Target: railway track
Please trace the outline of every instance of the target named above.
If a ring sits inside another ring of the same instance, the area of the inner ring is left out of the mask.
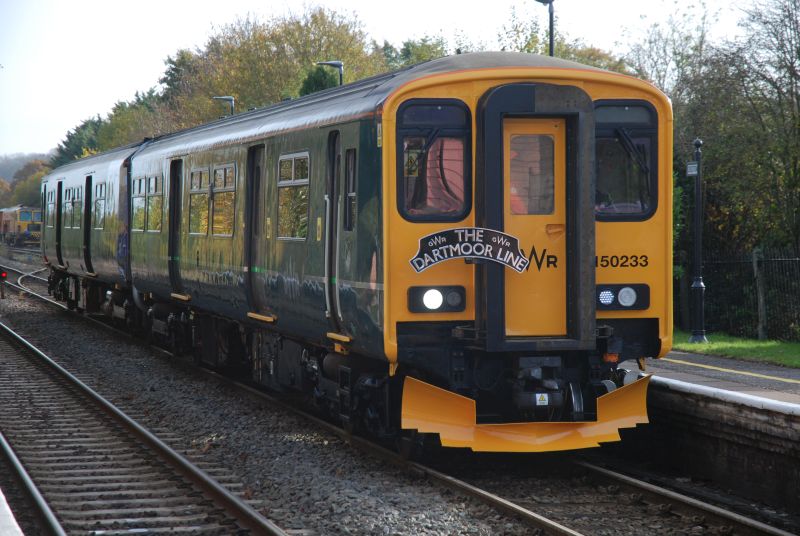
[[[350,433],[290,403],[211,371],[205,372],[219,380],[247,392],[251,396],[299,415],[344,440],[360,450],[459,493],[473,497],[496,509],[521,520],[541,533],[547,534],[576,535],[581,533],[576,520],[582,514],[573,496],[564,496],[547,504],[535,500],[536,492],[530,490],[529,483],[537,478],[534,474],[528,478],[505,480],[499,482],[466,476],[457,478],[458,471],[448,467],[437,469],[404,459],[393,451]],[[600,506],[595,506],[589,510],[596,523],[605,518],[610,526],[610,534],[619,533],[619,521],[626,518],[615,505],[619,502],[652,517],[656,523],[666,520],[683,529],[675,529],[674,534],[694,532],[698,534],[766,534],[785,535],[792,534],[718,507],[577,459],[567,462],[574,465],[573,473],[580,473],[580,481],[590,480],[590,486],[596,493],[600,489]],[[484,463],[481,457],[474,457],[468,462],[479,465]],[[503,471],[513,475],[513,464],[508,464]]]
[[[150,534],[284,534],[281,530],[213,479],[179,455],[159,439],[125,415],[6,326],[0,323],[0,404],[4,409],[0,414],[4,448],[16,468],[25,472],[19,475],[35,498],[47,526],[56,534],[78,533],[129,534],[138,532]]]

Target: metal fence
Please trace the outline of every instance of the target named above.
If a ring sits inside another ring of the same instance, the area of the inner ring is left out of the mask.
[[[747,252],[704,252],[703,277],[706,285],[705,306],[706,330],[711,332],[716,331],[747,337],[800,341],[800,256],[797,252],[758,249]],[[680,324],[686,326],[684,305],[688,297],[683,295],[689,290],[685,280],[677,286],[676,303]]]

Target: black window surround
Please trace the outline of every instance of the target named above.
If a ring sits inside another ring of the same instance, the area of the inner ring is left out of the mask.
[[[623,129],[631,138],[640,137],[648,137],[650,141],[649,184],[650,192],[652,197],[650,205],[646,211],[638,213],[623,213],[619,214],[599,213],[594,214],[596,221],[605,222],[628,222],[645,221],[651,218],[657,210],[659,201],[658,188],[658,116],[655,108],[649,101],[628,99],[609,99],[595,101],[594,106],[596,119],[595,130],[595,140],[602,138],[610,139],[619,136],[617,129]],[[614,107],[636,107],[647,111],[648,120],[645,122],[633,117],[629,120],[606,121],[603,117],[599,117],[597,112],[604,108],[611,108]]]
[[[460,222],[471,213],[472,202],[472,119],[469,107],[460,99],[411,99],[401,104],[397,113],[397,129],[396,152],[397,157],[396,176],[396,184],[397,210],[405,220],[413,222]],[[464,192],[463,209],[455,214],[410,214],[405,210],[404,152],[404,138],[411,136],[429,137],[432,133],[439,138],[445,137],[462,139],[464,143],[464,165],[463,182]],[[440,106],[453,107],[464,115],[460,118],[458,113],[450,113],[446,121],[438,124],[425,121],[415,121],[411,118],[406,118],[406,111],[411,107]]]

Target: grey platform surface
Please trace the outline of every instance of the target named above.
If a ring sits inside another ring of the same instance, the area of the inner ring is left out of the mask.
[[[24,536],[18,525],[12,512],[11,511],[1,490],[0,491],[0,535],[5,536]]]
[[[794,404],[800,404],[800,369],[785,367],[759,362],[708,355],[672,351],[664,358],[658,360],[647,359],[646,372],[662,377],[686,382]],[[626,362],[622,366],[632,369],[637,369],[635,362]]]

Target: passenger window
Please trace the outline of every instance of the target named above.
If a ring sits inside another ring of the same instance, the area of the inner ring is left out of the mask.
[[[145,180],[143,177],[133,180],[132,205],[131,230],[141,232],[145,231],[146,211],[146,193],[144,185]]]
[[[72,228],[79,229],[81,228],[82,210],[82,187],[77,187],[73,189],[72,208],[71,214],[72,220]]]
[[[148,232],[159,232],[162,230],[163,216],[163,184],[162,177],[148,177],[146,197],[146,228]]]
[[[657,204],[657,174],[656,157],[657,129],[655,111],[647,104],[622,104],[606,101],[597,105],[595,113],[596,125],[596,177],[595,212],[597,219],[602,221],[625,220],[643,220],[649,218],[655,211]]]
[[[278,239],[306,239],[308,232],[309,202],[308,198],[309,184],[309,153],[296,153],[288,155],[281,156],[279,160],[278,189]]]
[[[54,228],[55,223],[56,219],[55,208],[55,190],[47,191],[47,203],[46,220],[46,224],[48,228]]]
[[[191,172],[190,179],[189,212],[189,233],[196,235],[206,235],[208,231],[209,193],[209,174],[208,170],[196,170]]]
[[[62,220],[62,224],[63,228],[72,228],[72,188],[65,188],[63,191]]]
[[[105,183],[99,183],[95,185],[95,196],[93,216],[93,229],[103,229],[105,221],[106,185]]]
[[[345,179],[346,195],[344,213],[344,229],[351,232],[354,228],[354,224],[356,212],[356,149],[348,149],[345,154]]]
[[[466,217],[470,207],[471,179],[470,160],[471,121],[468,108],[461,101],[449,100],[412,100],[402,105],[398,113],[398,208],[402,215],[410,221],[458,221]]]
[[[235,201],[235,169],[233,165],[229,165],[224,167],[215,169],[214,178],[214,182],[212,190],[212,234],[215,236],[222,236],[229,237],[233,235],[234,229]]]

